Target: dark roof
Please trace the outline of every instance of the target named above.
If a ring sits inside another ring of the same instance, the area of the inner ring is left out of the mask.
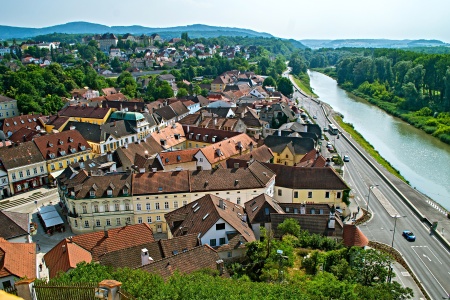
[[[269,213],[278,213],[283,214],[284,212],[276,200],[264,193],[244,203],[246,214],[247,212],[248,220],[251,223],[260,222],[259,217],[257,221],[258,214],[265,208],[269,208]]]
[[[220,259],[216,251],[207,245],[203,245],[195,248],[151,263],[141,267],[139,269],[149,272],[158,274],[164,278],[170,277],[173,273],[177,271],[183,274],[188,274],[198,270],[207,269],[217,270],[217,263]]]
[[[95,198],[104,198],[108,197],[108,190],[112,191],[112,195],[109,196],[112,197],[125,196],[131,193],[131,173],[121,173],[117,174],[106,174],[102,176],[91,176],[87,178],[82,183],[72,187],[70,185],[70,179],[65,183],[69,185],[68,189],[69,193],[74,192],[75,194],[74,199],[94,198],[89,194],[92,190],[95,194]],[[126,193],[124,193],[124,189],[126,189]]]
[[[71,130],[43,136],[37,137],[34,141],[42,155],[46,160],[61,157],[90,149],[90,146],[81,134],[76,130]]]
[[[288,146],[292,147],[294,154],[305,154],[315,148],[315,141],[310,138],[287,137],[281,136],[271,135],[264,138],[264,144],[269,147],[272,151],[276,153],[280,153]]]
[[[102,119],[107,115],[110,110],[110,108],[95,107],[75,106],[67,106],[59,111],[58,114],[61,116],[71,117],[88,118]]]
[[[155,110],[154,113],[158,115],[166,120],[170,120],[176,118],[177,116],[177,115],[170,105],[166,106],[164,106]]]
[[[190,113],[189,112],[189,109],[182,103],[184,102],[179,101],[175,102],[170,104],[170,105],[175,113],[179,116]]]
[[[305,189],[334,190],[345,190],[350,189],[343,179],[330,167],[316,168],[308,168],[294,167],[276,164],[264,163],[265,166],[273,171],[277,175],[275,179],[275,185],[277,186],[294,189]]]
[[[147,107],[146,108],[146,103],[142,102],[138,102],[132,101],[134,102],[128,101],[112,101],[104,100],[102,103],[102,107],[109,108],[113,108],[119,110],[127,109],[128,111],[135,112],[144,112],[144,111]]]
[[[106,140],[108,136],[102,135],[101,126],[96,124],[86,123],[88,122],[69,121],[65,127],[64,126],[63,132],[71,130],[76,130],[83,136],[86,141],[90,141],[95,143],[99,143]]]
[[[187,125],[183,125],[183,129],[187,140],[195,141],[197,140],[202,142],[211,143],[216,143],[226,139],[230,139],[241,134],[241,133],[232,131],[215,129],[209,128],[205,128]],[[214,142],[213,140],[214,137]]]
[[[118,159],[118,167],[121,166],[124,170],[128,168],[129,169],[134,165],[136,165],[136,161],[138,156],[142,158],[151,158],[164,149],[154,138],[150,137],[149,138],[142,140],[137,141],[133,143],[129,143],[125,146],[123,146],[117,149],[114,154]]]
[[[22,236],[29,234],[28,228],[29,222],[29,215],[25,213],[12,212],[8,211],[0,211],[0,237],[1,237],[7,240]]]
[[[0,102],[5,102],[16,101],[16,100],[3,95],[0,95]]]
[[[45,160],[39,149],[33,141],[18,144],[14,144],[10,146],[6,147],[0,147],[0,158],[6,170],[9,170],[15,168],[37,163],[44,162]]]
[[[174,76],[171,74],[162,74],[164,75],[159,75],[158,78],[160,80],[165,80],[163,81],[170,80],[175,80],[175,76]]]
[[[223,118],[227,117],[227,116],[231,109],[230,107],[221,107],[215,108],[205,107],[201,109],[203,110],[201,111],[206,111],[213,114],[218,115],[216,116],[221,117]]]
[[[244,211],[242,207],[238,206],[231,202],[210,194],[207,194],[191,203],[166,214],[165,213],[165,218],[174,237],[186,234],[199,234],[199,238],[203,236],[210,228],[220,220],[223,220],[236,230],[237,233],[242,235],[247,242],[255,241],[255,237],[253,231],[243,219],[244,215]],[[220,203],[224,203],[222,207],[220,207]]]
[[[23,127],[22,127],[14,133],[8,138],[11,142],[16,143],[20,143],[33,140],[34,138],[42,135],[43,134],[39,131]]]
[[[201,114],[199,113],[193,113],[195,114],[190,114],[184,117],[183,119],[179,120],[179,123],[183,125],[183,126],[188,125],[190,125],[197,126],[201,120]]]
[[[132,125],[129,121],[121,120],[111,122],[101,125],[102,134],[106,137],[105,139],[110,135],[114,136],[117,139],[133,134],[134,134],[134,130],[132,129]]]

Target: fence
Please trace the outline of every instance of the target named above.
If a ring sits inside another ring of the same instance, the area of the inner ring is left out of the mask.
[[[35,282],[34,287],[35,299],[44,300],[66,299],[77,300],[90,300],[95,299],[95,289],[99,285],[96,283],[60,283],[56,284],[54,283],[50,285],[46,283],[39,283]]]

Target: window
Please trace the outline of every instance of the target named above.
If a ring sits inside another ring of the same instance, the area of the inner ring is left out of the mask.
[[[325,198],[330,198],[330,192],[326,191],[328,192],[325,192]]]
[[[99,208],[97,204],[95,205],[94,206],[94,213],[98,213],[99,212]]]
[[[286,154],[286,158],[289,158],[288,154]]]
[[[282,196],[282,190],[280,189],[278,189],[278,196]]]
[[[43,173],[44,171],[44,167],[42,165],[40,168],[40,172]]]
[[[119,203],[115,203],[114,205],[115,209],[115,211],[120,211],[120,207]]]
[[[210,239],[210,245],[211,247],[215,247],[216,245],[216,239]]]
[[[311,191],[309,192],[308,193],[308,198],[312,198],[313,195]]]
[[[176,210],[178,207],[178,201],[174,201],[173,204],[173,206]]]
[[[149,217],[147,217],[147,223],[152,223],[152,219],[149,215]]]
[[[341,192],[337,192],[336,198],[341,198]]]
[[[11,176],[14,181],[16,178],[16,177],[15,173],[12,173]]]
[[[268,207],[267,206],[264,210],[265,215],[268,216],[270,213],[270,211]]]
[[[298,191],[295,191],[294,194],[294,198],[298,198]]]
[[[37,174],[37,168],[34,168],[33,171],[34,174]]]
[[[87,206],[86,205],[82,205],[82,210],[83,214],[86,214],[87,212]]]
[[[137,204],[136,207],[137,211],[141,211],[141,204]]]
[[[86,220],[84,222],[84,228],[89,228],[89,222],[90,221]]]
[[[199,158],[199,162],[203,162],[203,158]]]
[[[107,196],[112,196],[113,194],[113,193],[112,189],[107,189]]]
[[[110,219],[106,219],[106,226],[111,226],[111,220]]]
[[[104,206],[104,210],[105,212],[109,212],[109,204],[105,204]]]
[[[231,258],[232,256],[232,251],[228,251],[227,253],[227,257]]]
[[[121,219],[120,218],[116,218],[116,225],[119,226],[121,225]]]
[[[216,230],[225,230],[225,223],[218,223],[220,224],[216,224]]]
[[[22,178],[23,178],[23,172],[21,171],[19,171],[19,177]]]
[[[142,217],[138,217],[138,224],[142,224],[143,220],[142,222]]]
[[[63,168],[63,163],[61,162],[59,162],[59,168]]]
[[[223,237],[219,239],[219,245],[222,245],[226,243],[226,239]]]
[[[92,190],[90,192],[90,197],[95,197],[95,192],[96,191]]]
[[[161,221],[161,217],[160,216],[156,216],[156,221]]]
[[[78,227],[78,223],[77,220],[74,220],[74,226],[77,227]]]
[[[53,164],[52,163],[50,167],[53,172],[55,169],[55,165]]]
[[[31,175],[30,170],[26,170],[27,177],[28,176],[30,176]]]
[[[165,202],[164,207],[166,208],[164,209],[169,209],[169,202]]]
[[[96,222],[96,227],[101,227],[101,223],[100,220],[97,219]]]
[[[155,205],[155,209],[157,210],[161,209],[160,208],[159,202],[156,202]]]
[[[125,210],[128,211],[130,210],[130,204],[129,203],[125,203]]]
[[[241,203],[241,197],[237,197],[237,204],[240,205]]]
[[[146,203],[146,210],[150,210],[151,208],[151,207],[150,203]]]
[[[187,201],[185,200],[183,200],[183,206],[187,205]]]
[[[129,224],[131,224],[131,217],[126,217],[126,222],[127,226]]]

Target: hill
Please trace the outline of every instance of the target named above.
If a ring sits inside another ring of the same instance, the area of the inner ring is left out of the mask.
[[[86,22],[71,22],[69,23],[41,28],[29,28],[8,26],[0,25],[0,38],[5,40],[15,38],[19,39],[32,38],[36,36],[55,33],[80,34],[100,34],[110,32],[116,34],[122,34],[129,33],[137,35],[158,33],[164,38],[179,37],[182,32],[188,32],[191,37],[202,37],[233,36],[265,37],[269,38],[274,36],[267,33],[257,32],[252,30],[239,28],[211,26],[200,24],[196,24],[184,26],[161,28],[153,28],[136,25],[128,26],[109,26]]]
[[[324,48],[341,48],[345,47],[358,48],[399,48],[422,47],[430,47],[443,46],[447,45],[443,42],[438,40],[426,40],[422,39],[418,40],[400,40],[378,39],[347,39],[325,40],[306,39],[299,41],[304,45],[313,49]]]

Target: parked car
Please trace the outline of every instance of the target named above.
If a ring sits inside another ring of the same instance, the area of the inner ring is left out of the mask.
[[[313,119],[317,119],[317,116],[315,115],[314,114]]]
[[[404,236],[407,241],[415,241],[416,239],[415,235],[413,234],[414,233],[408,230],[404,230],[402,234],[403,238]]]
[[[328,129],[329,128],[325,127],[323,129],[324,132],[328,131]]]
[[[344,155],[343,160],[345,162],[349,162],[350,160],[349,156],[348,155]]]

